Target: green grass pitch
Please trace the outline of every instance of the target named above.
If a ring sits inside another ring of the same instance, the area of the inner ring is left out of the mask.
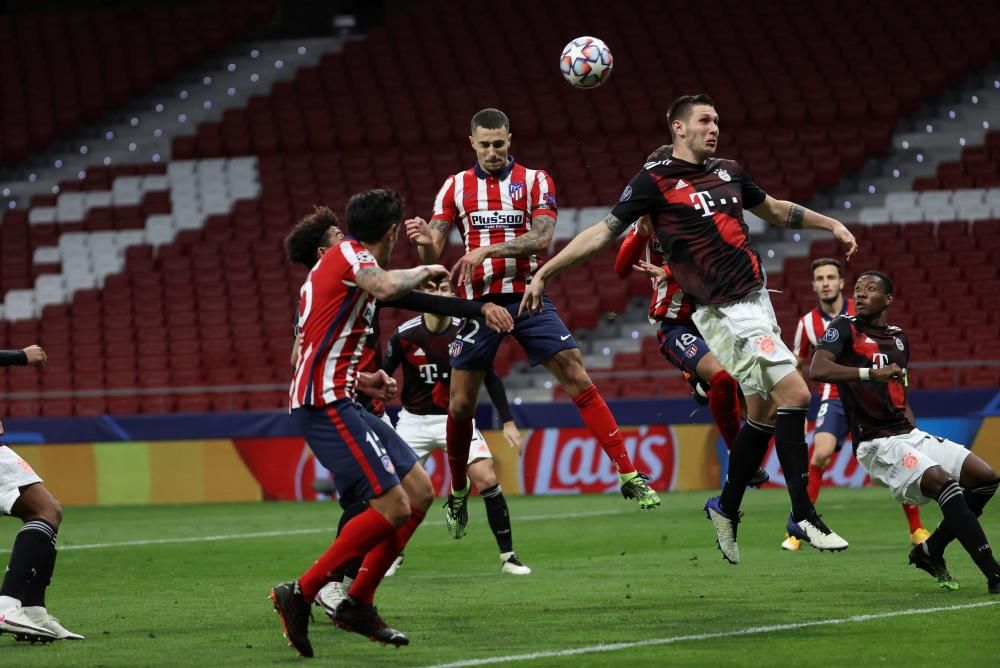
[[[783,489],[749,492],[740,531],[741,565],[725,564],[714,544],[714,533],[701,508],[707,493],[667,494],[660,509],[644,513],[615,495],[510,498],[516,550],[535,573],[526,577],[503,575],[481,501],[472,499],[470,534],[456,542],[445,533],[439,501],[409,546],[404,567],[382,585],[377,602],[386,621],[410,634],[410,647],[386,648],[332,626],[318,608],[310,632],[318,664],[352,666],[424,666],[535,654],[535,658],[503,659],[498,666],[714,665],[986,665],[999,661],[994,646],[1000,617],[1000,597],[987,595],[984,579],[957,543],[948,549],[949,566],[963,586],[957,593],[937,589],[929,576],[907,565],[908,539],[904,515],[884,489],[824,490],[819,506],[825,520],[852,543],[848,551],[831,555],[807,548],[795,554],[780,551],[788,499]],[[286,645],[267,595],[272,584],[297,577],[330,542],[340,508],[330,503],[263,503],[226,505],[68,509],[60,536],[60,554],[47,606],[69,628],[88,636],[85,641],[32,646],[0,636],[0,666],[213,666],[294,665],[307,662]],[[0,523],[0,561],[6,561],[19,522],[8,518]],[[1000,514],[988,507],[983,522],[988,534],[1000,535]],[[570,655],[556,652],[617,643],[626,646]],[[935,505],[922,509],[929,529],[941,518]],[[873,615],[868,619],[833,623],[856,615]]]

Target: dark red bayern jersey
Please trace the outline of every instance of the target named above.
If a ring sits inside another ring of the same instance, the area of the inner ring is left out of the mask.
[[[422,316],[403,322],[393,334],[388,344],[382,367],[390,375],[401,365],[403,369],[403,386],[401,394],[401,403],[408,412],[417,415],[438,415],[447,414],[449,401],[450,367],[449,347],[461,330],[462,321],[453,318],[449,327],[440,332],[433,332],[427,328]]]
[[[371,330],[376,310],[374,297],[358,287],[354,281],[356,273],[364,267],[378,267],[375,258],[355,239],[347,239],[325,253],[309,273],[300,291],[298,330],[301,335],[300,352],[290,392],[291,409],[301,406],[322,406],[344,398],[355,399],[359,365],[367,336]]]
[[[902,329],[896,326],[874,327],[855,316],[841,316],[831,321],[815,349],[831,351],[837,364],[851,367],[877,369],[896,363],[906,373],[909,357],[908,339]],[[862,442],[878,438],[907,433],[915,428],[905,414],[906,392],[904,384],[893,382],[863,381],[865,382],[838,383],[838,388],[851,430],[855,448]]]
[[[557,218],[555,183],[544,170],[531,169],[512,161],[499,175],[488,174],[477,164],[472,168],[449,177],[442,186],[436,198],[432,218],[456,224],[463,238],[466,252],[483,247],[506,242],[524,235],[530,231],[533,217],[545,215]],[[523,293],[540,263],[536,255],[517,258],[490,258],[474,269],[471,281],[456,285],[457,296],[474,299],[490,294]]]
[[[711,158],[702,166],[671,157],[667,160],[650,162],[631,180],[611,214],[629,225],[645,214],[649,214],[666,260],[682,290],[699,304],[721,304],[739,299],[765,285],[765,275],[759,255],[750,242],[749,231],[743,217],[743,211],[760,205],[766,196],[739,164],[732,160]]]

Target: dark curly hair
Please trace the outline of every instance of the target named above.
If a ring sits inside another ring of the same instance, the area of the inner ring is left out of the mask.
[[[646,162],[655,162],[664,161],[670,159],[672,156],[673,144],[665,144],[655,150],[647,157]]]
[[[304,265],[307,269],[311,269],[319,259],[318,250],[321,246],[327,246],[332,245],[331,228],[340,227],[340,221],[334,212],[328,208],[320,206],[314,208],[314,212],[306,216],[294,226],[284,241],[286,255],[289,261]]]

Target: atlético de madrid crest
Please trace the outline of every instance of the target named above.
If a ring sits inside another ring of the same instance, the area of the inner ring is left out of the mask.
[[[722,180],[726,182],[730,182],[732,178],[730,174],[724,169],[719,169],[714,171],[719,177]]]

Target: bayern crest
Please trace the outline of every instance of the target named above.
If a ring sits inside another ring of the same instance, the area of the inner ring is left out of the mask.
[[[715,172],[719,177],[719,178],[725,182],[729,182],[733,179],[726,169],[719,169]]]
[[[894,341],[896,346],[898,350],[903,351],[904,349],[904,345],[901,339],[897,337],[894,337]]]

